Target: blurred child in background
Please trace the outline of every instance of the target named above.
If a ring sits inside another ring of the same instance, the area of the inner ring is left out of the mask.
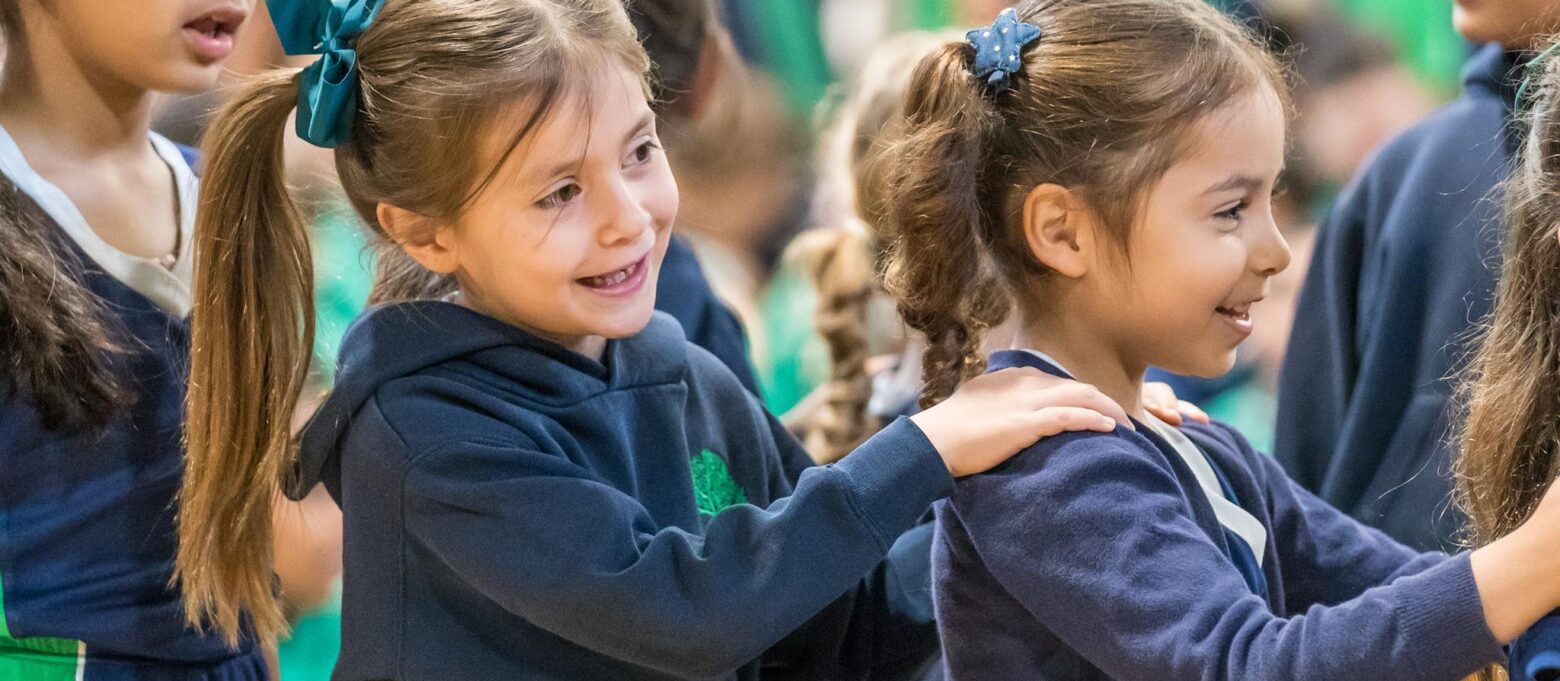
[[[173,509],[183,464],[181,433],[189,336],[198,183],[189,152],[150,130],[157,94],[201,90],[213,86],[254,3],[191,1],[0,0],[0,33],[4,34],[5,64],[0,79],[0,313],[0,559],[0,678],[39,681],[86,679],[185,681],[258,681],[268,676],[261,647],[246,625],[226,640],[183,622],[181,589],[171,585],[176,550]]]

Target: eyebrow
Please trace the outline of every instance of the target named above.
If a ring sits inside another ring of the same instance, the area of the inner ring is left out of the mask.
[[[1218,193],[1237,189],[1248,192],[1264,185],[1265,180],[1252,176],[1234,175],[1204,191],[1205,195]]]
[[[583,164],[583,149],[581,155],[567,158],[548,168],[546,173],[539,176],[545,178],[554,178],[565,174]],[[646,111],[630,130],[622,143],[626,144],[643,131],[654,121],[655,116],[653,112]]]

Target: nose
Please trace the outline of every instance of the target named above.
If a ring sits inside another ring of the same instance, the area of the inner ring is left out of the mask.
[[[637,192],[621,177],[612,182],[610,191],[602,193],[602,204],[600,208],[600,224],[597,231],[598,238],[602,246],[613,246],[636,241],[652,226],[652,217]]]
[[[1249,259],[1252,270],[1265,277],[1272,277],[1286,269],[1291,262],[1291,251],[1270,211],[1257,231],[1249,248]]]

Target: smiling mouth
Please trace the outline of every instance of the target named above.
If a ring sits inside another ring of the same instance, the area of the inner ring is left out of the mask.
[[[633,278],[641,272],[646,264],[647,258],[641,259],[623,268],[607,274],[582,278],[578,280],[584,286],[595,289],[608,289],[619,286]]]
[[[184,28],[213,39],[234,35],[245,18],[241,13],[225,10],[219,10],[207,14],[184,25]]]
[[[1249,321],[1250,317],[1249,315],[1251,303],[1240,304],[1242,305],[1230,306],[1223,306],[1216,308],[1216,312],[1239,321]]]

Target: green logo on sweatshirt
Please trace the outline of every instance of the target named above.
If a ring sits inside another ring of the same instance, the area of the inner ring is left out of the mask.
[[[733,505],[747,503],[746,495],[731,476],[724,460],[712,451],[706,449],[691,460],[690,465],[695,499],[700,512],[709,515],[713,515]]]

